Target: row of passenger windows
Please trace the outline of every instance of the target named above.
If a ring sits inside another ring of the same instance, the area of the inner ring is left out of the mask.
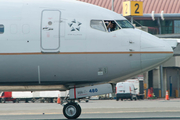
[[[107,32],[105,31],[111,32],[124,28],[134,28],[134,26],[126,20],[115,20],[117,21],[113,20],[103,20],[105,21],[101,20],[91,20],[90,25],[92,28],[102,31]]]
[[[4,25],[0,24],[0,34],[3,34],[4,32]]]

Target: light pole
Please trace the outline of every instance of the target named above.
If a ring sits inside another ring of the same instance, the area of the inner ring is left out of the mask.
[[[114,0],[112,0],[112,11],[114,11]]]

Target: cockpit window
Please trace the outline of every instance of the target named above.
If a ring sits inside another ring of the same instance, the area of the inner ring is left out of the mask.
[[[95,29],[102,31],[106,31],[102,20],[91,20],[90,26]]]
[[[135,27],[126,20],[116,20],[116,21],[121,27],[122,28],[133,28]]]
[[[108,32],[112,32],[120,29],[119,27],[114,20],[106,20],[104,21]]]

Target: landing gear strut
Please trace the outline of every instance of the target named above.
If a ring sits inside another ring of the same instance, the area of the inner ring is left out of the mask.
[[[79,117],[81,113],[81,108],[78,103],[72,102],[70,102],[66,104],[63,109],[63,113],[66,118],[71,119],[75,119]]]

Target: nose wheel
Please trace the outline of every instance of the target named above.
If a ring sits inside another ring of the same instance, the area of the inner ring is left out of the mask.
[[[75,119],[79,117],[81,113],[81,107],[79,106],[80,105],[74,102],[69,102],[71,103],[68,103],[64,106],[63,111],[64,116],[69,119]]]

